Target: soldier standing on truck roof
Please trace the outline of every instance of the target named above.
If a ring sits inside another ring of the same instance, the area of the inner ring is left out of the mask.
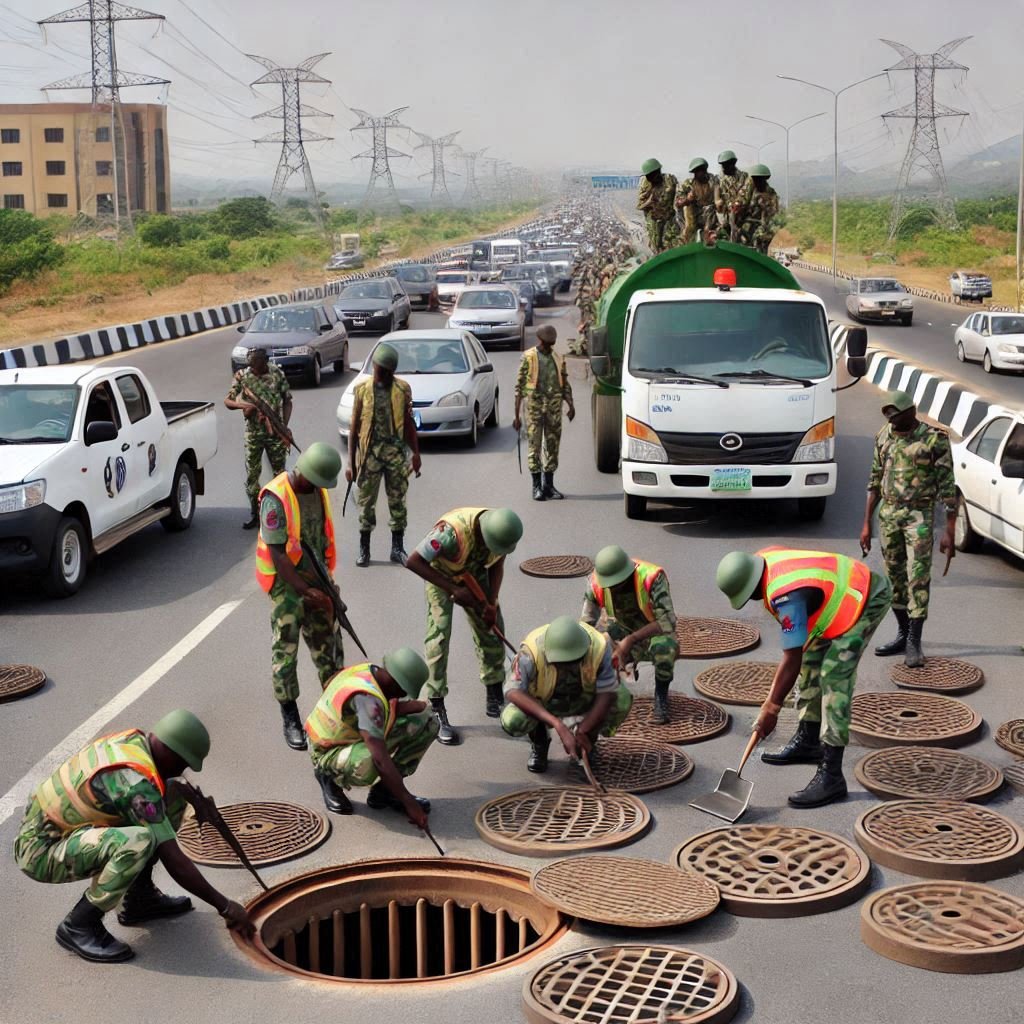
[[[745,172],[737,169],[737,155],[731,150],[723,150],[717,157],[722,172],[718,175],[715,193],[715,207],[720,229],[720,234],[724,234],[727,240],[737,241],[739,234],[738,226],[743,216],[743,198],[749,182],[749,175]]]
[[[654,255],[679,244],[679,234],[674,212],[674,205],[678,181],[674,175],[663,171],[660,161],[652,157],[644,162],[641,169],[643,176],[640,184],[636,208],[645,215],[649,245]]]
[[[765,164],[756,164],[748,171],[750,179],[742,199],[742,210],[739,233],[741,242],[756,249],[763,254],[767,254],[771,241],[781,224],[780,215],[780,202],[777,192],[767,183],[772,173]]]
[[[717,185],[717,177],[708,172],[708,161],[702,157],[692,159],[688,167],[692,177],[685,180],[677,189],[675,207],[682,214],[684,221],[682,244],[689,244],[696,240],[698,230],[703,231],[703,239],[707,245],[712,242],[717,232],[718,223],[715,211],[715,200]]]

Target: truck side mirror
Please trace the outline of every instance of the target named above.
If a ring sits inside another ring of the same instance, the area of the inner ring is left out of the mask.
[[[865,357],[867,348],[867,331],[865,327],[861,326],[851,326],[847,328],[846,339],[846,349],[848,357]]]
[[[596,377],[604,377],[610,375],[611,365],[610,355],[605,354],[601,355],[590,355],[590,367]]]
[[[588,340],[588,352],[593,356],[606,356],[608,353],[608,333],[607,326],[603,326],[590,329]]]
[[[853,378],[861,378],[865,376],[867,372],[867,361],[865,356],[848,356],[846,362],[847,371]]]
[[[116,426],[112,421],[95,421],[87,424],[85,435],[85,445],[89,446],[100,443],[116,440],[118,433]]]

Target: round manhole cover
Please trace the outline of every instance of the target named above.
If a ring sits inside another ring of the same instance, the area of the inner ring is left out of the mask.
[[[595,779],[607,789],[636,793],[644,793],[672,786],[688,778],[693,771],[694,762],[686,753],[672,745],[629,735],[617,735],[611,738],[601,738],[590,755],[590,766]],[[587,782],[583,766],[577,762],[570,762],[575,781],[581,785]]]
[[[756,628],[742,621],[725,618],[678,617],[675,631],[679,657],[699,659],[744,653],[758,646],[761,635]]]
[[[997,744],[1018,757],[1024,757],[1024,719],[1017,719],[1001,724],[996,731],[995,738]]]
[[[644,833],[650,824],[650,812],[637,797],[621,792],[598,793],[593,788],[575,787],[550,787],[507,794],[489,801],[478,810],[475,821],[478,832],[485,841],[500,849],[526,856],[558,856],[566,852],[619,846],[634,840]]]
[[[730,715],[717,705],[699,698],[691,698],[680,694],[670,693],[668,697],[669,705],[669,722],[665,724],[656,724],[653,719],[654,701],[652,697],[635,697],[629,714],[618,730],[616,736],[634,736],[671,744],[682,744],[695,743],[712,738],[729,727]]]
[[[711,699],[726,704],[749,706],[761,706],[768,696],[777,667],[775,662],[736,661],[713,666],[699,673],[694,680],[694,687],[698,692]],[[792,703],[792,698],[787,702]]]
[[[525,981],[522,998],[523,1009],[529,1024],[648,1024],[677,1021],[692,1024],[723,1024],[732,1019],[739,1007],[739,987],[735,976],[722,964],[702,954],[672,947],[639,945],[616,945],[576,951],[552,960]]]
[[[885,799],[913,798],[959,800],[985,800],[996,792],[1004,782],[1002,773],[984,761],[956,751],[932,747],[887,747],[869,753],[856,764],[854,771],[858,781],[873,793]]]
[[[319,847],[330,836],[331,824],[325,817],[301,805],[279,802],[248,802],[228,805],[219,808],[224,819],[254,865],[267,866],[300,857]],[[193,817],[184,822],[177,835],[178,843],[194,862],[215,867],[242,867],[234,851],[211,825],[200,828]]]
[[[869,885],[870,862],[838,835],[806,828],[771,825],[734,825],[698,834],[676,850],[676,862],[681,868],[699,871],[719,886],[724,907],[736,915],[772,918],[791,917],[830,911],[853,902]]]
[[[585,576],[591,573],[594,567],[593,561],[589,557],[578,555],[556,555],[531,558],[519,563],[519,567],[522,572],[530,576],[544,578],[568,578]]]
[[[913,883],[889,888],[873,894],[863,903],[861,914],[861,938],[867,946],[884,957],[912,966],[940,972],[970,974],[1000,972],[1024,967],[1024,900],[984,885],[946,881]]]
[[[542,899],[570,915],[602,924],[636,928],[651,928],[677,926],[708,916],[717,908],[720,898],[717,886],[702,875],[657,862],[618,856],[580,856],[557,861],[538,870],[532,878],[532,890]]]
[[[1003,773],[1007,781],[1018,791],[1024,793],[1024,761],[1018,761],[1004,768]]]
[[[908,668],[903,662],[894,665],[890,673],[892,681],[901,688],[923,690],[933,692],[951,694],[961,694],[976,690],[984,683],[984,674],[979,667],[961,660],[939,657],[927,657],[922,668]]]
[[[41,670],[33,666],[25,665],[0,665],[0,702],[13,701],[39,690],[46,682],[46,674]]]
[[[856,821],[855,834],[862,848],[879,863],[910,874],[922,877],[982,881],[1011,874],[1024,862],[1024,831],[1002,815],[970,803],[955,801],[904,800],[887,803],[869,809]]]
[[[907,691],[855,694],[852,700],[850,734],[856,741],[866,746],[911,745],[959,746],[972,740],[981,729],[982,719],[972,708],[960,701],[946,696]]]

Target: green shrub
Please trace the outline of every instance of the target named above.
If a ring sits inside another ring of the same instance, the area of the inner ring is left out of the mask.
[[[216,236],[205,241],[205,253],[209,259],[219,261],[225,261],[231,258],[231,249],[229,241],[226,237],[220,236]]]
[[[247,239],[266,234],[274,230],[278,223],[277,213],[272,204],[264,197],[242,197],[225,202],[210,215],[212,223],[218,232],[234,239]]]
[[[17,279],[29,279],[48,269],[58,266],[64,258],[64,249],[54,240],[53,229],[43,221],[26,211],[0,209],[0,292],[6,291]]]
[[[138,225],[136,233],[143,244],[156,248],[164,248],[181,245],[183,240],[183,234],[181,222],[177,219],[164,214],[155,214],[147,218]]]

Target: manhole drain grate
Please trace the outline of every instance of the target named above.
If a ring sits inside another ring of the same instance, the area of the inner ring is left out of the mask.
[[[728,704],[747,706],[760,706],[768,696],[777,665],[771,662],[737,661],[714,666],[704,670],[694,678],[694,688],[700,693],[713,700]]]
[[[998,813],[969,803],[954,801],[905,800],[886,803],[868,810],[856,821],[855,834],[862,848],[880,864],[921,877],[983,881],[1011,874],[1024,862],[1024,831]]]
[[[982,719],[975,711],[961,701],[946,696],[908,691],[855,694],[852,700],[850,734],[858,742],[866,746],[911,745],[959,746],[973,739],[981,729]]]
[[[695,743],[712,738],[729,727],[730,715],[717,705],[699,698],[691,698],[680,694],[670,693],[668,698],[670,715],[668,724],[657,724],[653,721],[654,701],[652,697],[636,697],[629,714],[617,732],[616,736],[633,736],[673,744]]]
[[[857,780],[873,793],[885,799],[918,798],[957,800],[985,800],[997,791],[1003,783],[1003,773],[984,761],[956,751],[931,747],[887,747],[868,754],[857,763],[854,770]]]
[[[720,898],[717,886],[700,874],[652,861],[616,856],[581,856],[558,861],[539,869],[533,876],[532,888],[539,897],[571,916],[608,925],[638,928],[649,928],[677,926],[708,916],[717,908]]]
[[[0,665],[0,703],[15,700],[39,690],[46,682],[46,674],[41,670],[33,666],[25,665]]]
[[[941,972],[970,974],[1008,971],[1024,967],[1024,901],[988,886],[959,882],[925,882],[892,887],[873,894],[864,902],[861,913],[861,938],[867,946],[884,957],[912,966]]]
[[[1018,757],[1024,757],[1024,719],[1017,719],[1001,724],[996,731],[995,738],[997,744]]]
[[[899,687],[940,693],[957,694],[970,692],[980,687],[984,681],[984,674],[979,667],[961,660],[939,657],[933,658],[927,657],[923,667],[915,669],[900,663],[891,668],[891,679]]]
[[[672,947],[637,945],[618,945],[576,951],[549,962],[525,981],[522,998],[524,1013],[530,1024],[654,1024],[658,1022],[684,1021],[688,1024],[724,1024],[736,1014],[739,1004],[739,988],[735,976],[720,963],[699,953]]]
[[[868,887],[870,864],[856,849],[837,835],[805,828],[768,825],[736,825],[712,830],[693,837],[676,850],[676,862],[682,869],[697,870],[719,886],[724,907],[736,915],[779,918],[826,912],[850,904]]]
[[[758,646],[760,639],[760,631],[744,622],[726,618],[708,618],[678,617],[675,630],[679,657],[699,659],[744,653]]]
[[[686,753],[671,745],[628,735],[599,740],[590,756],[591,769],[597,781],[608,789],[636,793],[644,793],[672,786],[688,778],[693,771],[694,762]],[[575,784],[585,784],[587,780],[582,764],[570,763]]]
[[[219,810],[254,865],[261,866],[271,865],[303,856],[320,846],[330,834],[330,822],[323,816],[301,805],[278,802],[248,802],[223,806]],[[208,825],[201,829],[193,817],[183,824],[177,835],[179,844],[194,862],[215,867],[241,867],[241,863],[232,849],[212,826]]]
[[[590,574],[593,570],[595,564],[589,557],[577,555],[558,555],[554,556],[541,556],[525,560],[519,564],[520,571],[530,576],[545,578],[566,578],[579,577]]]
[[[484,840],[497,848],[527,856],[557,856],[566,852],[620,846],[638,838],[649,826],[650,814],[643,802],[631,795],[619,792],[600,794],[591,788],[575,787],[550,787],[507,794],[489,801],[478,810],[475,821],[479,833]]]
[[[1024,761],[1019,761],[1004,768],[1003,773],[1006,779],[1016,789],[1020,792],[1024,793]]]

